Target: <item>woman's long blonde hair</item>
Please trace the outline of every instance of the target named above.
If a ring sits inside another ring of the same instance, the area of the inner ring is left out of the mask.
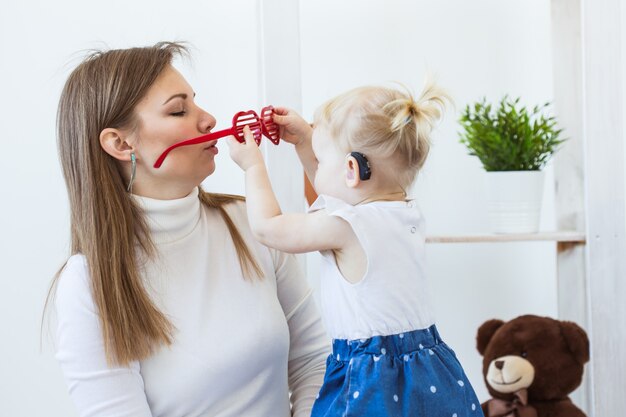
[[[150,47],[136,48],[92,53],[71,73],[61,94],[57,117],[58,148],[69,197],[71,216],[71,254],[84,254],[88,265],[93,298],[99,314],[107,361],[123,365],[149,356],[157,346],[172,344],[174,327],[148,296],[138,271],[137,250],[151,258],[156,252],[143,212],[127,192],[125,180],[120,164],[100,147],[99,134],[105,128],[133,128],[136,123],[135,107],[165,68],[171,64],[174,57],[188,52],[185,46],[178,43],[162,42]],[[231,234],[245,277],[262,277],[262,271],[224,207],[242,197],[206,193],[200,190],[199,199],[206,206],[220,212]],[[63,266],[53,279],[46,306],[54,292]]]

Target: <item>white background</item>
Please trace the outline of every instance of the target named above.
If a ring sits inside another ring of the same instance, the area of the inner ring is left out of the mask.
[[[85,49],[142,46],[162,40],[187,40],[194,46],[192,64],[183,63],[179,66],[197,93],[197,102],[218,118],[218,127],[226,127],[235,111],[262,107],[258,65],[258,0],[188,2],[153,0],[93,2],[64,0],[55,2],[2,0],[0,11],[0,130],[2,134],[0,156],[0,254],[1,258],[0,287],[0,416],[69,416],[75,414],[46,332],[40,350],[40,327],[43,304],[52,277],[69,254],[69,217],[67,199],[56,152],[55,119],[58,96],[68,74],[80,61]],[[530,106],[552,98],[550,0],[400,0],[360,1],[300,0],[300,20],[303,114],[310,119],[316,106],[337,93],[361,84],[399,81],[418,92],[427,69],[452,93],[457,105],[435,134],[433,152],[412,193],[423,208],[430,234],[487,232],[484,174],[477,159],[469,156],[458,140],[458,113],[467,102],[482,98],[499,99],[504,93],[521,97]],[[431,284],[441,333],[458,354],[482,401],[487,398],[481,373],[481,359],[475,349],[475,331],[481,323],[490,318],[510,319],[524,313],[556,316],[555,246],[551,243],[513,243],[501,245],[485,244],[429,245],[427,251]],[[229,159],[223,144],[217,159],[218,171],[204,183],[207,190],[243,194],[243,175]],[[552,172],[548,167],[541,228],[548,231],[554,227]],[[316,287],[316,256],[309,256],[309,280]]]

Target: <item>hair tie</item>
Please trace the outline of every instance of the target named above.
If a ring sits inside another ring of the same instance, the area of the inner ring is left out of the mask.
[[[404,125],[408,125],[419,113],[419,109],[417,103],[411,99],[407,99],[406,102],[408,109],[408,114],[404,122]]]

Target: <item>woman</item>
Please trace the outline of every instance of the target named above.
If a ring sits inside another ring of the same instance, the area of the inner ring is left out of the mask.
[[[179,148],[170,154],[159,170],[151,167],[162,151],[181,139],[205,134],[215,126],[215,118],[194,104],[194,90],[171,65],[173,57],[187,51],[178,43],[160,43],[151,47],[93,53],[71,73],[63,90],[58,111],[58,144],[70,201],[72,253],[54,283],[57,318],[57,357],[66,379],[71,397],[82,416],[308,416],[323,377],[328,344],[311,293],[293,257],[259,245],[250,234],[243,198],[205,193],[199,184],[215,170],[215,142]]]

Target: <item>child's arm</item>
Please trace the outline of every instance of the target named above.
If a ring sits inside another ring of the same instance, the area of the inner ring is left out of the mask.
[[[246,200],[247,212],[251,229],[256,238],[264,245],[289,253],[300,253],[330,249],[340,250],[348,243],[348,239],[354,234],[349,224],[345,221],[337,217],[328,215],[323,211],[307,214],[282,214],[281,210],[272,189],[262,156],[247,126],[244,130],[245,143],[241,144],[231,137],[228,142],[231,156],[236,163],[245,171],[246,181]]]
[[[273,118],[274,122],[279,126],[279,134],[281,138],[287,142],[295,145],[295,148],[309,181],[314,185],[315,174],[317,170],[318,162],[312,150],[312,138],[313,128],[299,115],[294,111],[290,109],[282,107],[276,107]]]

